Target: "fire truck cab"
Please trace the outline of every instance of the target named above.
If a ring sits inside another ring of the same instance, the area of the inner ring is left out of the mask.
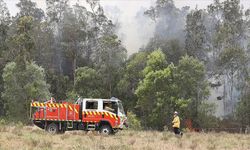
[[[65,131],[76,130],[83,130],[87,131],[92,130],[98,131],[103,134],[109,134],[116,133],[119,129],[123,129],[126,125],[127,118],[123,108],[122,103],[119,99],[115,98],[107,99],[103,99],[79,98],[74,104],[67,102],[58,102],[48,101],[44,103],[36,102],[31,102],[31,108],[37,108],[35,112],[31,117],[35,125],[53,134],[58,133],[64,133]]]

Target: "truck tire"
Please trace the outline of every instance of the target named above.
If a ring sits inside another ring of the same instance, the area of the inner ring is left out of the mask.
[[[50,123],[47,127],[46,131],[50,133],[51,134],[57,134],[59,130],[58,129],[58,125],[54,123]]]
[[[101,127],[99,131],[100,134],[107,135],[113,134],[113,130],[112,129],[109,125],[105,125],[101,126]]]

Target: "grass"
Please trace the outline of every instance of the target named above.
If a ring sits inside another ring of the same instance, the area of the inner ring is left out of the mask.
[[[52,149],[59,150],[135,150],[182,150],[250,150],[250,135],[238,134],[231,134],[223,132],[221,133],[185,133],[183,137],[181,138],[175,136],[170,132],[144,131],[136,131],[126,130],[118,132],[116,135],[108,136],[102,136],[98,134],[94,133],[87,133],[83,131],[78,131],[66,132],[65,134],[51,135],[35,127],[27,126],[14,126],[0,125],[0,150],[10,150],[14,149],[25,150],[30,150],[34,149],[41,150],[48,150]]]

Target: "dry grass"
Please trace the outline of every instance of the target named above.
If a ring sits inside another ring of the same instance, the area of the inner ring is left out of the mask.
[[[0,125],[0,150],[10,150],[14,149],[25,150],[33,150],[31,149],[44,150],[56,149],[61,150],[132,150],[136,149],[151,150],[213,150],[217,149],[220,150],[250,150],[250,135],[237,134],[219,133],[211,133],[207,134],[201,133],[187,133],[181,138],[174,136],[173,133],[167,132],[145,131],[131,131],[127,130],[119,132],[115,135],[109,136],[102,136],[95,133],[88,133],[81,131],[66,132],[65,134],[51,135],[35,127],[10,126],[6,126]]]

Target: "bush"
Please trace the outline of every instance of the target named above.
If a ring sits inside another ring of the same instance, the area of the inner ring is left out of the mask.
[[[133,112],[128,112],[127,115],[129,123],[128,124],[130,129],[135,130],[140,130],[141,128],[141,122],[140,121]]]
[[[40,67],[33,62],[31,63],[27,62],[21,66],[17,63],[15,62],[9,62],[5,67],[3,72],[4,90],[2,94],[3,101],[6,114],[6,118],[10,121],[14,121],[15,122],[20,121],[26,124],[29,120],[29,109],[30,103],[32,99],[39,100],[50,97],[49,89],[49,85],[46,83],[44,69]]]
[[[5,119],[1,119],[0,121],[0,125],[6,125],[7,124]]]
[[[203,102],[198,108],[198,116],[196,122],[197,124],[198,122],[199,127],[204,128],[213,128],[218,126],[218,119],[212,114],[216,113],[214,112],[216,107],[214,104],[210,104],[210,103]]]

